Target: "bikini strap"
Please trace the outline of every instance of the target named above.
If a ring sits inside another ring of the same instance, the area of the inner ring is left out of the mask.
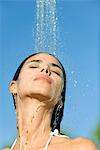
[[[9,149],[12,150],[13,150],[14,147],[17,141],[17,140],[16,138],[11,148]]]
[[[50,133],[50,136],[47,142],[44,150],[48,150],[48,145],[50,144],[52,137],[58,135],[59,133],[57,129],[56,129]]]
[[[47,142],[44,150],[48,150],[48,146],[50,143],[53,136],[64,137],[70,138],[67,136],[63,135],[59,135],[59,133],[58,129],[56,129],[50,133],[50,136]],[[17,140],[16,138],[10,150],[13,150],[14,147],[17,141]]]
[[[54,131],[50,133],[50,136],[47,142],[44,150],[48,150],[48,147],[51,141],[53,136],[61,137],[65,137],[70,138],[70,137],[63,135],[59,135],[59,133],[58,129],[55,129]]]

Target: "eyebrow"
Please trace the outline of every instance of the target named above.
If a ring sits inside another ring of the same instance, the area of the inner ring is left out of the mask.
[[[51,63],[52,66],[57,67],[62,70],[62,69],[63,68],[58,65],[54,63]],[[35,62],[39,62],[40,63],[44,61],[41,60],[32,60],[27,63]]]
[[[42,60],[32,60],[27,63],[34,62],[42,62]]]

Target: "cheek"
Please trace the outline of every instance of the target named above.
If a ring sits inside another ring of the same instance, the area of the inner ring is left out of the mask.
[[[31,70],[33,69],[27,71],[23,71],[20,73],[19,80],[23,81],[27,81],[30,80],[31,81],[32,80],[37,76],[38,72],[37,70]]]
[[[56,92],[60,91],[61,87],[62,87],[63,83],[61,78],[58,78],[55,80]]]

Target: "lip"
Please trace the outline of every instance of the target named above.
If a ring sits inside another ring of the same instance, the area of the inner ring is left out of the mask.
[[[44,75],[40,76],[39,76],[34,79],[35,80],[44,80],[48,82],[50,85],[51,83],[51,79],[48,77]]]

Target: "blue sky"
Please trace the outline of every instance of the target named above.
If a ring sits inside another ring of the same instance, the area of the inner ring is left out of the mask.
[[[71,1],[65,0],[57,0],[57,10],[59,30],[59,47],[57,51],[59,58],[63,64],[67,73],[67,84],[66,99],[64,115],[61,128],[68,130],[70,134],[74,137],[80,136],[85,137],[91,137],[91,131],[95,129],[96,124],[98,123],[99,111],[98,107],[99,93],[99,47],[99,39],[100,23],[99,19],[100,15],[100,1],[86,0],[85,1],[81,0],[76,1],[76,0]],[[35,5],[34,1],[22,0],[15,1],[15,0],[10,1],[8,0],[1,0],[0,3],[0,50],[0,73],[1,71],[0,80],[0,142],[0,148],[6,143],[11,143],[16,136],[16,114],[14,110],[13,101],[9,91],[9,85],[11,81],[15,71],[22,60],[28,55],[34,53],[34,39],[32,33],[32,29],[35,25],[34,16],[35,18]]]

